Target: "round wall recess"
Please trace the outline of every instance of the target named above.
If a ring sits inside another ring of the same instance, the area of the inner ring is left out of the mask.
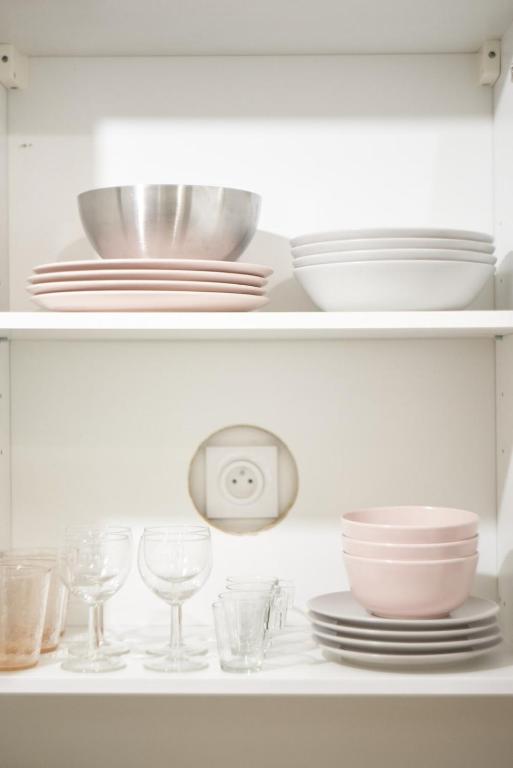
[[[298,489],[298,475],[296,463],[287,445],[273,433],[255,426],[245,425],[236,425],[224,428],[209,436],[198,448],[190,464],[189,473],[189,492],[198,513],[211,525],[222,531],[233,534],[254,534],[272,527],[284,519],[296,500]]]

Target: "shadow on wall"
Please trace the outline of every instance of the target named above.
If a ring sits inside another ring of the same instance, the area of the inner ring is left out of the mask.
[[[289,242],[287,238],[269,232],[257,231],[252,241],[239,260],[241,263],[248,262],[261,264],[271,267],[274,271],[268,282],[268,294],[270,301],[262,311],[316,311],[317,309],[293,275],[292,264]],[[86,237],[71,242],[58,253],[57,261],[64,261],[99,260]]]
[[[513,251],[509,251],[497,267],[496,278],[496,308],[507,310],[513,306]]]
[[[274,271],[268,282],[268,294],[270,301],[262,311],[317,311],[317,307],[313,303],[293,275],[292,262],[289,239],[269,232],[259,230],[240,259],[241,262],[252,262],[262,264],[271,267]]]

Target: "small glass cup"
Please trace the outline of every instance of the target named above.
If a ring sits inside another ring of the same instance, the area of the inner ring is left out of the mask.
[[[64,627],[68,596],[68,591],[60,579],[57,567],[57,559],[58,553],[57,549],[47,548],[18,548],[10,550],[0,552],[0,562],[17,564],[22,563],[44,566],[50,570],[50,579],[42,642],[41,653],[49,653],[57,649]]]
[[[6,671],[26,669],[36,665],[40,655],[50,578],[50,569],[44,566],[21,563],[0,563],[0,671]]]
[[[252,672],[259,671],[262,667],[264,658],[266,630],[269,605],[268,597],[262,594],[241,592],[232,592],[220,594],[220,599],[213,604],[214,621],[220,665],[222,670],[228,672]]]

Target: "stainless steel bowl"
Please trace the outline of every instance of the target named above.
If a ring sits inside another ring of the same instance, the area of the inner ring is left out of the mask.
[[[81,218],[87,237],[99,255],[106,259],[150,259],[182,258],[220,260],[236,260],[251,241],[256,229],[260,205],[260,197],[252,192],[230,188],[186,185],[136,185],[91,190],[78,195],[78,204]]]

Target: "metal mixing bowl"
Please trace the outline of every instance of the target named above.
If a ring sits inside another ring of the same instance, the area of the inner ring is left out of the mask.
[[[79,211],[88,239],[101,257],[107,259],[151,259],[180,258],[222,260],[236,260],[252,239],[256,229],[260,205],[260,197],[252,192],[230,188],[186,185],[136,185],[89,190],[78,196]]]

